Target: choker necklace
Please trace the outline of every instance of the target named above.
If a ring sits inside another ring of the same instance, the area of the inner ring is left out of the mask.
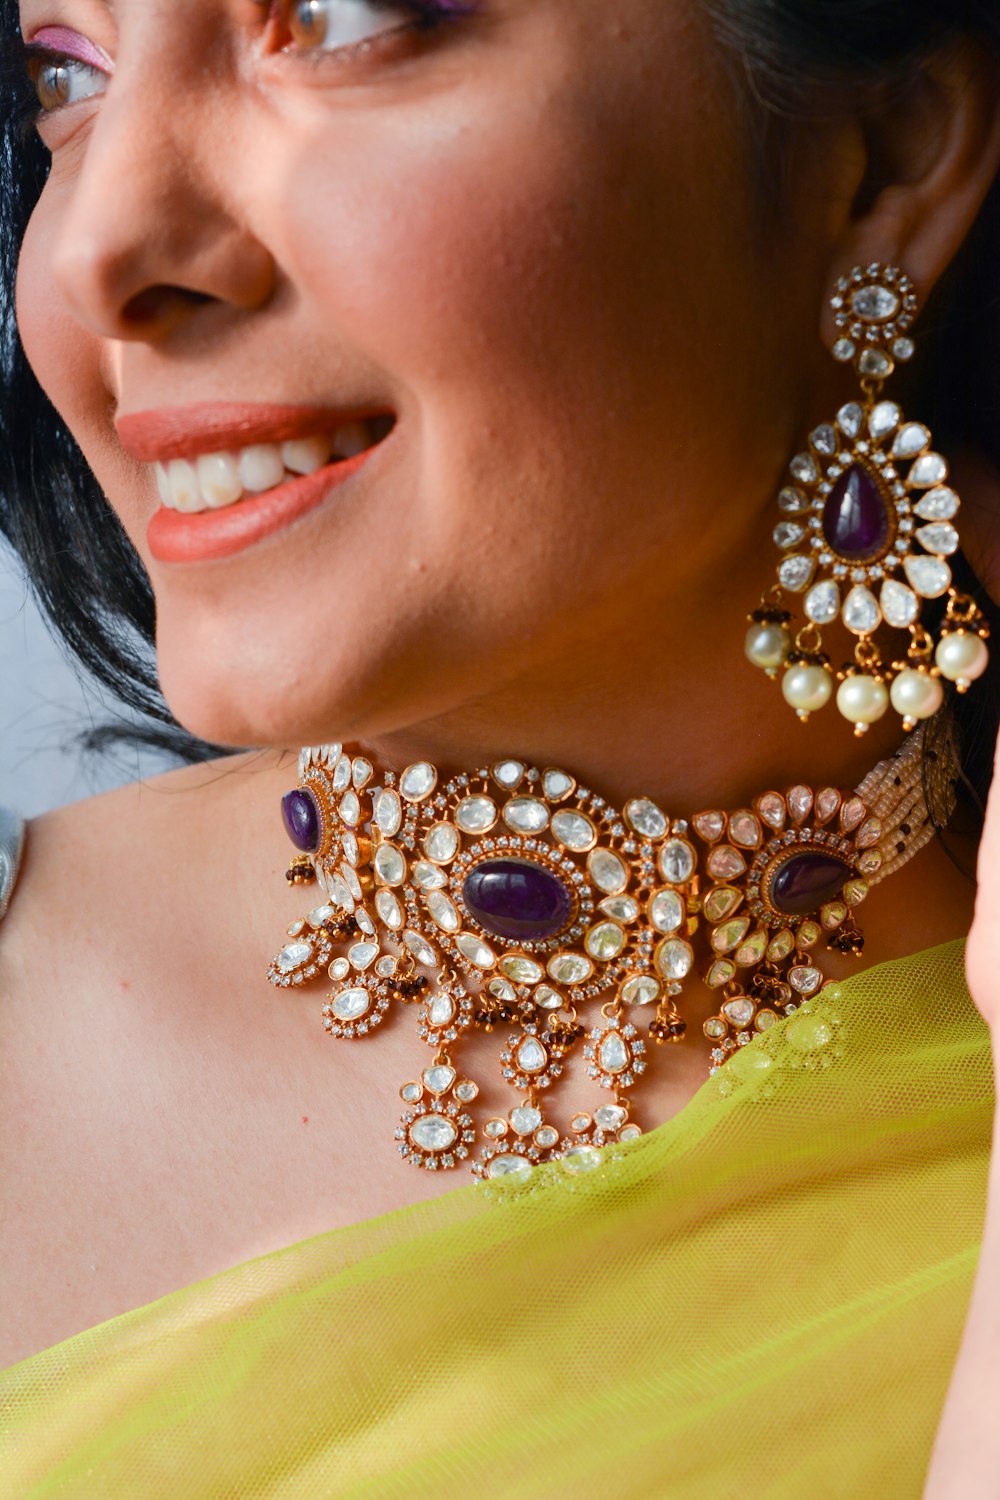
[[[394,1134],[400,1156],[416,1167],[439,1171],[467,1162],[478,1177],[526,1176],[536,1162],[560,1158],[569,1170],[595,1164],[601,1146],[641,1135],[629,1094],[645,1075],[656,1043],[681,1043],[687,1030],[680,1007],[686,985],[699,980],[719,995],[719,1011],[704,1023],[713,1075],[740,1049],[818,993],[824,984],[818,946],[860,955],[864,944],[855,913],[872,888],[922,848],[954,810],[958,760],[950,720],[927,721],[853,791],[802,786],[760,794],[749,807],[673,819],[648,797],[632,798],[620,811],[560,768],[537,769],[511,758],[443,781],[433,764],[418,761],[397,774],[335,744],[306,748],[299,757],[299,785],[281,799],[284,826],[298,852],[286,876],[292,886],[317,882],[324,900],[287,929],[288,941],[269,966],[270,983],[284,989],[327,978],[334,982],[322,1015],[329,1036],[353,1042],[375,1033],[395,1006],[414,1006],[419,1038],[433,1052],[429,1065],[399,1090],[405,1108]],[[519,1097],[506,1118],[487,1119],[479,1131],[470,1109],[480,1091],[454,1061],[467,1032],[505,1028],[500,1074]],[[555,1086],[574,1052],[602,1101],[561,1128],[548,1107]]]

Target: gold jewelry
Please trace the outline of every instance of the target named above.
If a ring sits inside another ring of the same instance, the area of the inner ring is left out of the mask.
[[[705,924],[703,979],[723,996],[720,1011],[703,1028],[713,1044],[710,1071],[820,989],[825,980],[815,950],[825,935],[830,946],[859,953],[864,942],[853,915],[874,883],[913,855],[953,807],[956,755],[947,723],[932,750],[924,724],[894,759],[879,765],[853,794],[830,788],[764,792],[750,808],[674,820],[649,798],[632,798],[620,812],[561,769],[539,771],[511,758],[443,782],[432,764],[417,761],[398,775],[332,744],[301,751],[299,786],[282,799],[285,827],[297,849],[295,872],[307,861],[326,899],[287,929],[289,940],[267,970],[271,984],[288,989],[327,975],[334,983],[322,1016],[330,1036],[351,1042],[370,1035],[400,1006],[416,1006],[418,1036],[433,1052],[426,1068],[399,1090],[405,1108],[396,1130],[397,1149],[413,1166],[446,1170],[471,1158],[478,1136],[471,1108],[480,1090],[455,1064],[463,1037],[473,1029],[508,1031],[499,1056],[501,1075],[519,1097],[506,1116],[487,1119],[473,1171],[480,1177],[526,1174],[537,1160],[561,1158],[569,1170],[586,1170],[604,1144],[639,1135],[630,1097],[647,1072],[656,1043],[680,1043],[687,1029],[678,1004],[697,966],[697,930]],[[546,1109],[572,1054],[606,1100],[560,1127]],[[928,759],[935,773],[925,791],[921,768]]]
[[[931,432],[921,423],[907,420],[896,401],[882,399],[882,385],[915,350],[909,333],[919,303],[913,282],[897,268],[874,263],[838,280],[831,302],[841,335],[831,351],[838,361],[853,362],[861,383],[861,399],[844,404],[833,423],[823,423],[810,434],[808,448],[790,461],[791,479],[777,498],[782,517],[773,534],[783,555],[777,569],[778,581],[751,616],[745,646],[749,659],[781,682],[784,697],[803,721],[834,697],[834,676],[821,631],[838,620],[856,637],[852,661],[838,672],[837,707],[861,735],[893,705],[908,730],[937,713],[944,699],[942,677],[964,692],[987,669],[989,627],[973,600],[955,589],[949,560],[961,543],[954,523],[960,505],[945,458],[933,450]],[[886,661],[874,637],[884,625],[910,634],[905,658]],[[938,641],[920,621],[928,601],[947,599]],[[802,595],[806,622],[792,638],[792,615],[783,602],[783,594]]]

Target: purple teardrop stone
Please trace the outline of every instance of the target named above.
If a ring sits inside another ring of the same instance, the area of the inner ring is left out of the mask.
[[[773,906],[782,914],[794,917],[817,911],[821,906],[837,897],[854,872],[849,864],[833,855],[817,851],[794,854],[781,864],[773,877],[767,894]]]
[[[293,845],[302,852],[313,853],[318,850],[321,836],[321,821],[319,809],[315,799],[308,790],[296,789],[285,794],[281,804],[284,827]]]
[[[481,861],[471,870],[463,883],[462,898],[466,909],[485,931],[497,937],[525,941],[540,941],[559,934],[568,924],[573,908],[572,894],[560,878],[542,866],[526,861],[508,858]]]
[[[832,551],[848,561],[869,561],[880,556],[885,550],[889,537],[889,514],[882,494],[876,482],[862,464],[854,463],[838,478],[827,500],[823,515],[823,534]]]

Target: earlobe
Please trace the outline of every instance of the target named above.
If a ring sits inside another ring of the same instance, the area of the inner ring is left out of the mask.
[[[944,49],[925,61],[905,92],[896,89],[882,107],[868,110],[862,122],[868,151],[868,171],[856,199],[857,211],[838,240],[828,275],[831,283],[850,265],[881,261],[905,266],[925,301],[967,237],[1000,170],[1000,69],[994,56],[967,42]],[[837,335],[828,312],[823,313],[822,335],[829,348]]]

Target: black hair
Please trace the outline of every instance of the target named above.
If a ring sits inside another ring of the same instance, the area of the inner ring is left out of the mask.
[[[21,559],[43,611],[70,650],[90,672],[142,717],[142,726],[91,731],[91,745],[126,734],[193,760],[220,752],[191,737],[176,724],[158,690],[153,653],[155,606],[146,572],[72,437],[35,380],[17,336],[13,309],[15,271],[22,237],[48,171],[48,156],[33,132],[22,127],[30,89],[19,66],[0,61],[0,96],[5,100],[0,171],[0,531]],[[1000,54],[1000,6],[989,0],[821,0],[702,0],[741,81],[748,108],[767,150],[825,94],[850,97],[860,86],[905,85],[920,61],[948,42],[970,36]],[[1000,270],[1000,182],[996,183],[971,234],[921,322],[920,414],[941,441],[978,448],[1000,468]],[[990,780],[993,742],[1000,716],[1000,652],[987,678],[956,704],[965,776],[981,806]],[[996,621],[997,614],[960,557],[956,560],[956,579]],[[17,0],[0,0],[0,42],[18,38]]]

